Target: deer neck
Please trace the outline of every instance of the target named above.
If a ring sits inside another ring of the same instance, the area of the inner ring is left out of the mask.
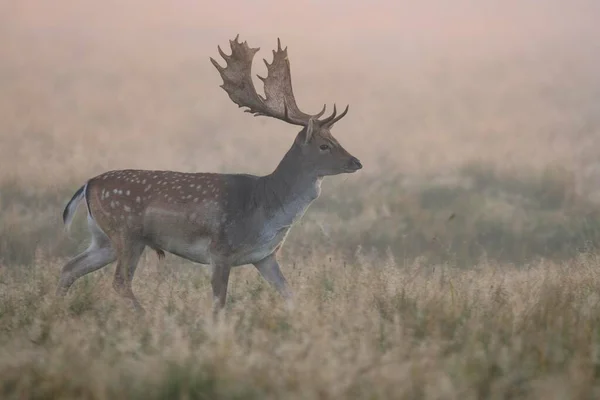
[[[261,178],[259,188],[261,200],[267,216],[274,219],[283,226],[288,226],[294,223],[304,212],[308,207],[319,195],[322,178],[317,175],[313,167],[304,162],[299,146],[295,143],[281,161],[275,170],[270,174]]]

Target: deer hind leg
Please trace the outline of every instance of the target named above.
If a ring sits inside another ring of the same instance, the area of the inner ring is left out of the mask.
[[[116,253],[105,233],[100,229],[92,218],[88,215],[88,227],[92,237],[91,245],[86,250],[69,261],[62,269],[56,293],[59,296],[64,296],[76,280],[85,275],[101,268],[115,261],[116,257]]]
[[[124,241],[119,244],[119,250],[117,256],[117,265],[113,282],[113,287],[117,293],[125,299],[131,302],[135,310],[140,313],[144,313],[144,309],[135,296],[132,289],[132,283],[133,277],[141,256],[145,247],[145,244],[137,241]]]

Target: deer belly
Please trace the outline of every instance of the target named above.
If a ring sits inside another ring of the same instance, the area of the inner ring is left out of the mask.
[[[200,237],[191,241],[185,240],[178,240],[175,238],[163,238],[163,240],[153,240],[153,244],[162,249],[173,254],[192,261],[203,264],[211,264],[211,253],[210,249],[211,239],[208,237]]]
[[[211,252],[212,233],[209,224],[201,224],[191,221],[184,215],[171,215],[161,210],[152,210],[146,213],[144,224],[144,236],[148,244],[189,260],[204,264],[210,264],[212,259]]]

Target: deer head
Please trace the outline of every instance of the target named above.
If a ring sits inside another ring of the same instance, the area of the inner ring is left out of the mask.
[[[264,97],[258,94],[253,84],[251,71],[253,58],[260,48],[250,48],[246,42],[238,42],[239,34],[234,40],[230,40],[231,55],[227,55],[218,46],[218,51],[226,62],[226,67],[222,67],[211,57],[211,61],[219,72],[224,82],[221,86],[227,93],[233,102],[255,116],[269,116],[303,128],[297,136],[292,149],[298,156],[300,164],[307,166],[318,176],[334,175],[342,173],[352,173],[362,168],[360,161],[343,148],[331,133],[331,127],[348,113],[348,105],[339,116],[334,104],[333,114],[320,120],[325,112],[326,106],[318,113],[313,115],[302,112],[297,106],[292,88],[290,66],[286,48],[282,49],[279,38],[277,51],[273,51],[273,60],[270,64],[264,59],[267,69],[267,77],[257,76],[264,84]]]

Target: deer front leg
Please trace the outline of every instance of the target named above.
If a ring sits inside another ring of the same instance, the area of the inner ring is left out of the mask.
[[[254,264],[261,275],[269,284],[275,288],[282,297],[286,300],[286,304],[288,308],[293,308],[293,294],[285,278],[282,273],[275,254],[271,254],[271,255],[260,261]]]
[[[227,289],[231,266],[221,264],[217,264],[213,266],[211,282],[213,293],[213,317],[216,317],[220,311],[224,308],[226,301]]]

